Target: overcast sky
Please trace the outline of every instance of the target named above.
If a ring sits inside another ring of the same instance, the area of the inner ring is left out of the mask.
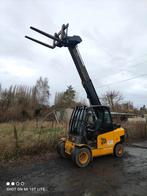
[[[19,84],[34,85],[36,81],[40,76],[48,78],[50,87],[51,97],[51,103],[53,103],[54,95],[56,91],[64,91],[68,85],[72,85],[77,90],[79,99],[87,98],[81,84],[80,79],[71,58],[67,48],[57,48],[52,50],[32,42],[24,38],[26,34],[46,42],[50,43],[50,40],[30,30],[28,26],[33,26],[52,34],[59,31],[62,23],[69,23],[69,35],[80,35],[83,41],[79,46],[80,52],[99,96],[108,90],[119,90],[123,95],[125,101],[129,100],[134,102],[134,106],[140,106],[147,103],[147,74],[147,46],[147,0],[73,0],[53,0],[2,0],[0,7],[0,82],[4,88],[14,84]],[[122,82],[119,81],[135,78],[134,79]]]

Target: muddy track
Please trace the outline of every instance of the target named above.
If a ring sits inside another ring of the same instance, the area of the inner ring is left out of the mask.
[[[133,144],[135,145],[130,145],[130,147],[140,148],[145,149],[147,149],[147,147],[145,146],[140,146]]]
[[[132,146],[126,148],[125,156],[121,159],[114,158],[113,156],[105,156],[97,158],[86,168],[81,169],[74,166],[71,160],[59,158],[56,153],[52,155],[49,159],[39,162],[36,161],[25,165],[19,165],[11,167],[4,167],[0,169],[1,196],[5,196],[10,195],[10,196],[25,195],[36,195],[59,196],[125,196],[147,196],[147,150],[145,149]],[[23,186],[18,186],[15,188],[21,188],[17,191],[6,191],[7,188],[14,187],[16,186],[6,186],[6,182],[24,182]]]

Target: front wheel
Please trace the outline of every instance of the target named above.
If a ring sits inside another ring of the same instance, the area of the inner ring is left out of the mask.
[[[65,152],[65,143],[63,141],[59,141],[61,142],[58,142],[57,147],[57,151],[60,156],[64,158],[68,157],[67,156],[67,154]]]
[[[124,154],[124,148],[123,144],[119,143],[117,144],[116,145],[114,149],[114,155],[119,158],[121,158]]]
[[[72,153],[72,159],[73,161],[77,166],[83,168],[81,167],[85,167],[90,163],[91,159],[91,154],[89,149],[87,148],[75,148]]]

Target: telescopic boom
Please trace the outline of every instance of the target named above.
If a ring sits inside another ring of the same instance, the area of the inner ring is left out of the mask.
[[[91,105],[101,105],[101,103],[99,99],[93,84],[90,78],[86,68],[78,50],[78,44],[83,40],[78,36],[69,36],[67,35],[68,29],[69,24],[65,25],[63,23],[61,30],[57,33],[53,34],[55,35],[51,35],[36,28],[32,27],[29,27],[33,30],[53,40],[53,44],[51,45],[45,43],[35,39],[28,36],[25,36],[26,38],[31,40],[37,43],[45,46],[49,48],[53,49],[57,46],[58,47],[67,47],[71,55],[78,72],[81,79],[82,84],[86,92]]]

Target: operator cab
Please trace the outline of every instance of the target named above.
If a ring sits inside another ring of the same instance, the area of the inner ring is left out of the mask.
[[[69,127],[69,139],[77,143],[89,143],[89,141],[96,141],[99,134],[105,133],[113,130],[113,125],[109,109],[109,107],[105,106],[101,106],[97,105],[99,106],[89,106],[91,107],[83,106],[78,106],[74,109],[70,120]]]

